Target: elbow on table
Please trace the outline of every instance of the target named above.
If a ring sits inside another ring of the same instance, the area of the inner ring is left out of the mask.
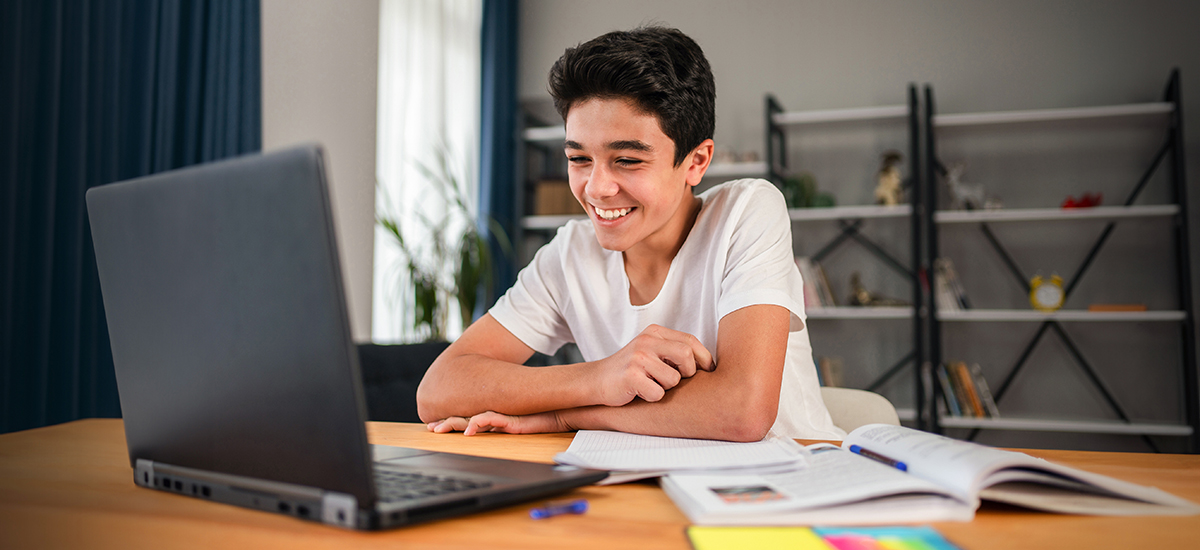
[[[719,423],[720,431],[716,438],[729,441],[740,442],[754,442],[762,440],[769,432],[775,421],[777,406],[769,409],[747,406],[740,409],[737,413],[726,415],[723,421]]]
[[[443,419],[451,415],[442,413],[446,410],[445,404],[441,400],[437,399],[437,392],[428,388],[424,381],[417,387],[416,398],[417,413],[422,422],[428,423]]]

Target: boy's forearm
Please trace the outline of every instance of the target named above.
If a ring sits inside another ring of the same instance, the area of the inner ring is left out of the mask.
[[[660,436],[714,439],[733,441],[756,441],[764,438],[773,424],[778,410],[779,382],[764,380],[748,383],[744,380],[736,384],[729,383],[716,373],[701,372],[672,389],[662,401],[651,403],[639,399],[620,407],[591,406],[559,411],[560,419],[571,429],[599,429]]]
[[[620,407],[587,407],[561,412],[560,417],[573,429],[602,429],[664,436],[746,441],[761,440],[773,425],[777,415],[787,346],[790,312],[782,307],[770,305],[754,305],[734,311],[721,320],[717,348],[724,353],[718,357],[716,370],[709,372],[700,372],[669,391],[661,401],[650,403],[638,399]]]
[[[418,413],[423,421],[429,422],[455,416],[467,417],[487,411],[491,411],[512,415],[521,415],[590,405],[589,395],[581,381],[581,365],[567,365],[543,367],[531,367],[502,361],[479,355],[465,355],[443,361],[439,359],[428,371],[418,387],[417,394]]]

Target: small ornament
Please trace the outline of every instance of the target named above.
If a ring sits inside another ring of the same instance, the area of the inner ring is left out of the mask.
[[[1052,274],[1049,279],[1045,279],[1040,275],[1035,275],[1030,281],[1030,302],[1034,309],[1045,312],[1052,312],[1061,308],[1065,299],[1065,295],[1062,278],[1056,274]]]
[[[1102,202],[1103,198],[1103,194],[1098,192],[1094,194],[1090,193],[1084,193],[1079,199],[1075,199],[1074,196],[1068,196],[1060,206],[1065,209],[1078,208],[1086,208],[1099,206]]]
[[[874,192],[876,203],[889,206],[900,204],[903,200],[904,191],[902,185],[902,178],[899,167],[902,157],[899,152],[891,150],[884,153],[881,163],[881,167],[878,173],[878,184]]]

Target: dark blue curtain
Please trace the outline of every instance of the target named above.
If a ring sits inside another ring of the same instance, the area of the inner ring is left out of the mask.
[[[85,190],[93,186],[261,149],[260,22],[259,0],[3,0],[0,13],[0,293],[0,433],[89,417],[121,415],[103,309],[84,203]]]
[[[480,196],[481,214],[485,221],[489,215],[504,229],[510,238],[515,236],[519,215],[517,199],[518,105],[517,92],[519,2],[515,0],[484,0],[481,42],[482,53],[481,62],[482,71],[481,90],[482,103],[481,120]],[[489,231],[493,257],[497,259],[495,269],[495,291],[481,307],[489,306],[515,281],[516,269],[513,259],[504,255],[495,238]],[[481,228],[488,232],[487,223],[481,223]]]

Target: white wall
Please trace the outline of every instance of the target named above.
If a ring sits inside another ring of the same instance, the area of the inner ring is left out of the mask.
[[[370,340],[373,249],[377,76],[379,9],[378,0],[262,0],[263,148],[269,150],[302,142],[319,142],[325,146],[326,162],[353,335],[358,342]]]
[[[520,92],[523,102],[543,114],[547,110],[546,73],[564,49],[608,31],[655,23],[678,27],[698,41],[712,64],[717,87],[717,145],[764,153],[764,94],[773,93],[789,111],[902,104],[908,83],[932,84],[940,113],[1089,106],[1158,101],[1171,68],[1182,69],[1188,166],[1193,183],[1200,177],[1200,43],[1193,28],[1200,19],[1200,3],[1179,1],[1018,0],[965,2],[954,0],[865,1],[787,0],[608,0],[522,0]],[[968,159],[967,181],[984,183],[1010,206],[1050,206],[1069,194],[1103,190],[1106,204],[1120,204],[1163,139],[1163,122],[1154,128],[1140,122],[1125,126],[1069,125],[1063,133],[1040,128],[1040,141],[1014,130],[939,147],[943,160]],[[1081,323],[1066,327],[1134,418],[1176,422],[1180,417],[1178,331],[1175,325],[1147,323],[1103,326]],[[1121,224],[1068,305],[1081,308],[1092,302],[1143,301],[1153,308],[1171,309],[1175,289],[1170,277],[1169,229],[1163,221]],[[855,134],[863,127],[821,138],[802,130],[789,133],[790,161],[816,173],[819,186],[846,204],[869,202],[879,151],[893,146],[908,152],[902,127],[880,139]],[[1001,408],[1014,413],[1111,418],[1112,412],[1052,336],[1030,358],[1039,366],[1023,371]],[[912,346],[906,323],[857,324],[836,321],[810,324],[815,352],[825,347],[854,348],[846,367],[871,371],[846,375],[851,382],[864,384]],[[975,228],[943,230],[943,253],[973,261],[958,268],[979,307],[1027,308],[1021,291]],[[947,357],[981,362],[990,379],[1002,378],[1037,329],[1037,325],[964,323],[948,329]],[[1025,270],[1054,269],[1067,278],[1104,224],[1050,228],[1010,224],[995,231],[1006,242],[1037,243],[1044,234],[1081,244],[1067,255],[1034,246],[1012,252]],[[1137,437],[984,432],[983,442],[1011,445],[1146,450]],[[907,297],[909,286],[883,268],[865,267],[863,281],[890,296]],[[907,251],[907,223],[873,224],[874,236],[892,251]],[[834,291],[845,297],[847,271],[856,265],[871,266],[866,254],[838,251],[830,262],[842,262]],[[797,241],[835,234],[808,224],[796,224]],[[906,379],[885,393],[904,406],[912,397]],[[1199,193],[1191,193],[1193,260],[1196,256]],[[1163,174],[1153,179],[1146,202],[1165,201]],[[870,145],[862,159],[842,154],[848,143]],[[1159,439],[1169,450],[1180,440]],[[1145,261],[1141,258],[1167,258],[1167,263]]]

